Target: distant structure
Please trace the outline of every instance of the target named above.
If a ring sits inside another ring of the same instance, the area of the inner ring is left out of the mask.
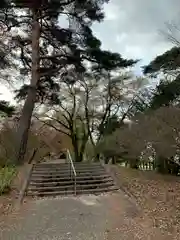
[[[129,119],[124,119],[124,121],[123,121],[125,125],[127,125],[129,129],[131,129],[133,124],[133,121]]]

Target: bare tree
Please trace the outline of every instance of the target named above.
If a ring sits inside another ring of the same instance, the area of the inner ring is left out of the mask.
[[[133,105],[133,100],[137,92],[136,92],[144,83],[142,79],[130,79],[130,76],[125,75],[121,75],[117,77],[109,76],[107,74],[101,75],[98,80],[93,74],[87,74],[84,76],[73,76],[77,78],[74,84],[69,85],[65,80],[61,87],[62,93],[60,99],[59,106],[51,108],[46,112],[42,121],[50,126],[66,135],[71,139],[74,150],[76,161],[82,161],[86,148],[87,144],[91,144],[93,148],[94,154],[95,154],[96,147],[104,135],[100,127],[111,117],[116,116],[119,120],[121,125],[127,116]],[[35,116],[40,119],[38,115]]]
[[[170,42],[174,45],[178,47],[180,47],[180,30],[179,23],[177,23],[174,21],[172,22],[166,22],[165,25],[166,30],[165,28],[165,30],[161,30],[160,33]]]

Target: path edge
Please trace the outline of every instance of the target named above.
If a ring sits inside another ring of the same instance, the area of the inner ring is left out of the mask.
[[[120,191],[124,193],[126,198],[128,199],[128,201],[136,207],[138,211],[142,212],[142,209],[138,203],[135,197],[133,196],[135,195],[133,195],[122,186],[123,185],[119,183],[119,180],[111,166],[112,165],[107,164],[103,164],[103,165],[107,172],[112,178],[114,181],[117,187],[118,185],[119,189],[118,191]]]
[[[30,163],[32,164],[27,164],[24,171],[24,176],[23,180],[22,185],[19,191],[19,195],[15,204],[14,209],[17,210],[19,209],[21,205],[22,205],[26,190],[30,180],[31,175],[34,165],[34,163]]]

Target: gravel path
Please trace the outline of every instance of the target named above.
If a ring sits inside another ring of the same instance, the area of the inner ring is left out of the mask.
[[[129,202],[122,192],[98,196],[83,196],[75,198],[75,197],[45,199],[33,200],[26,203],[19,212],[12,215],[4,222],[0,226],[0,239],[7,240],[97,240],[121,240],[152,239],[157,239],[155,238],[148,238],[148,234],[138,223],[137,218],[139,218],[139,212],[133,204]]]

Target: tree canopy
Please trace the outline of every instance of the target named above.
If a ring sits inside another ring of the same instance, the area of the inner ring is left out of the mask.
[[[99,72],[103,70],[109,71],[114,70],[120,67],[125,67],[131,66],[137,61],[123,59],[119,53],[114,53],[107,51],[101,49],[101,42],[92,33],[91,26],[94,21],[102,21],[104,17],[102,9],[103,4],[108,2],[107,0],[91,1],[66,0],[62,1],[52,0],[32,1],[12,0],[10,1],[1,3],[3,7],[0,11],[0,19],[4,29],[12,34],[11,41],[12,51],[9,53],[13,59],[20,60],[20,73],[24,79],[24,84],[17,93],[17,97],[25,100],[19,124],[17,139],[18,144],[17,157],[18,161],[24,157],[31,117],[36,102],[40,102],[53,104],[57,103],[60,90],[60,84],[69,70],[73,68],[75,72],[81,75],[87,70],[87,62],[90,62],[92,70]],[[67,17],[67,27],[61,26],[61,17]],[[72,77],[69,85],[75,81]],[[15,28],[17,33],[12,32]]]
[[[156,109],[161,106],[167,106],[172,104],[176,104],[179,102],[180,88],[180,74],[179,70],[180,66],[180,48],[178,47],[173,47],[173,48],[158,56],[146,66],[144,68],[144,74],[155,74],[155,76],[159,76],[160,78],[160,73],[162,79],[155,89],[153,98],[152,99],[150,106],[152,109]]]
[[[5,115],[6,116],[11,117],[15,111],[15,107],[9,104],[7,101],[1,100],[0,103],[0,114],[1,116]]]

